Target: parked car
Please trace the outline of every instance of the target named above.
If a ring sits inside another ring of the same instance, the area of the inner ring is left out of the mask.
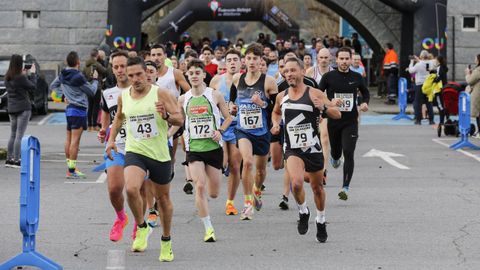
[[[45,79],[45,77],[40,68],[40,66],[36,60],[32,55],[26,55],[26,60],[25,62],[26,66],[35,64],[38,76],[37,83],[37,87],[33,94],[30,98],[32,102],[32,112],[42,115],[47,114],[48,110],[48,104],[49,86]],[[10,56],[0,56],[0,113],[8,113],[7,106],[7,94],[5,86],[5,75],[7,71],[9,66]]]

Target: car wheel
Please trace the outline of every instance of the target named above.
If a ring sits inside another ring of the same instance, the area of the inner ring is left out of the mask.
[[[42,101],[42,106],[39,107],[37,111],[39,115],[46,115],[48,112],[48,97],[45,95]]]

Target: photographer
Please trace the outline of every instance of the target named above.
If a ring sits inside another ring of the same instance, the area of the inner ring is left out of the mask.
[[[31,114],[31,106],[30,96],[36,88],[36,67],[30,63],[25,63],[20,55],[15,54],[11,56],[9,67],[6,73],[5,83],[8,95],[8,111],[11,129],[11,133],[8,145],[8,151],[6,163],[7,167],[19,168],[20,166],[21,141],[29,121]]]
[[[96,70],[98,74],[98,90],[94,96],[88,98],[88,113],[87,115],[88,131],[92,131],[99,130],[99,123],[97,122],[99,110],[100,108],[101,92],[103,81],[107,74],[107,69],[103,66],[104,60],[102,57],[105,57],[105,53],[101,53],[96,49],[92,49],[90,54],[91,58],[85,62],[85,67],[82,71],[89,82],[93,81],[92,80],[92,75]]]
[[[465,71],[466,77],[466,81],[471,88],[471,93],[470,91],[471,99],[471,117],[476,117],[477,130],[480,130],[480,53],[476,57],[475,62],[476,66],[472,69],[470,65]],[[478,137],[480,133],[478,131],[476,135]]]
[[[425,50],[421,50],[420,57],[414,56],[410,56],[410,63],[407,71],[411,74],[415,74],[415,84],[414,88],[415,94],[414,104],[415,120],[415,125],[421,125],[422,115],[422,105],[426,104],[429,120],[429,124],[432,125],[434,124],[434,116],[432,103],[428,101],[427,97],[422,91],[422,87],[426,78],[430,74],[430,70],[434,68],[433,60],[429,60],[429,53]]]

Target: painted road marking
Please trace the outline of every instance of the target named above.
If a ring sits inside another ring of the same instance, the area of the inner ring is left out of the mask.
[[[37,125],[44,125],[53,115],[54,114],[50,114],[46,116],[39,122],[38,123]]]
[[[449,146],[460,139],[433,139],[431,140],[441,145],[445,146],[449,148]],[[454,150],[461,153],[476,160],[480,162],[480,156],[478,156],[474,154],[464,150],[460,149],[456,150]],[[453,142],[450,144],[446,143],[443,141],[448,141]]]
[[[382,159],[386,162],[395,167],[399,169],[409,170],[410,168],[400,163],[393,159],[393,157],[402,157],[405,155],[390,152],[386,152],[374,149],[371,149],[370,151],[363,155],[363,157],[378,157]]]
[[[98,178],[96,182],[97,183],[103,183],[105,182],[107,178],[107,174],[104,172],[102,172],[102,173]]]

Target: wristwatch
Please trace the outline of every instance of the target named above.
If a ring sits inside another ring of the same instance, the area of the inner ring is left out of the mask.
[[[223,135],[225,131],[224,129],[220,128],[216,129],[222,134],[220,135]]]
[[[162,116],[163,120],[168,120],[170,116],[170,113],[168,112],[166,112],[166,116],[167,115],[164,119]]]

